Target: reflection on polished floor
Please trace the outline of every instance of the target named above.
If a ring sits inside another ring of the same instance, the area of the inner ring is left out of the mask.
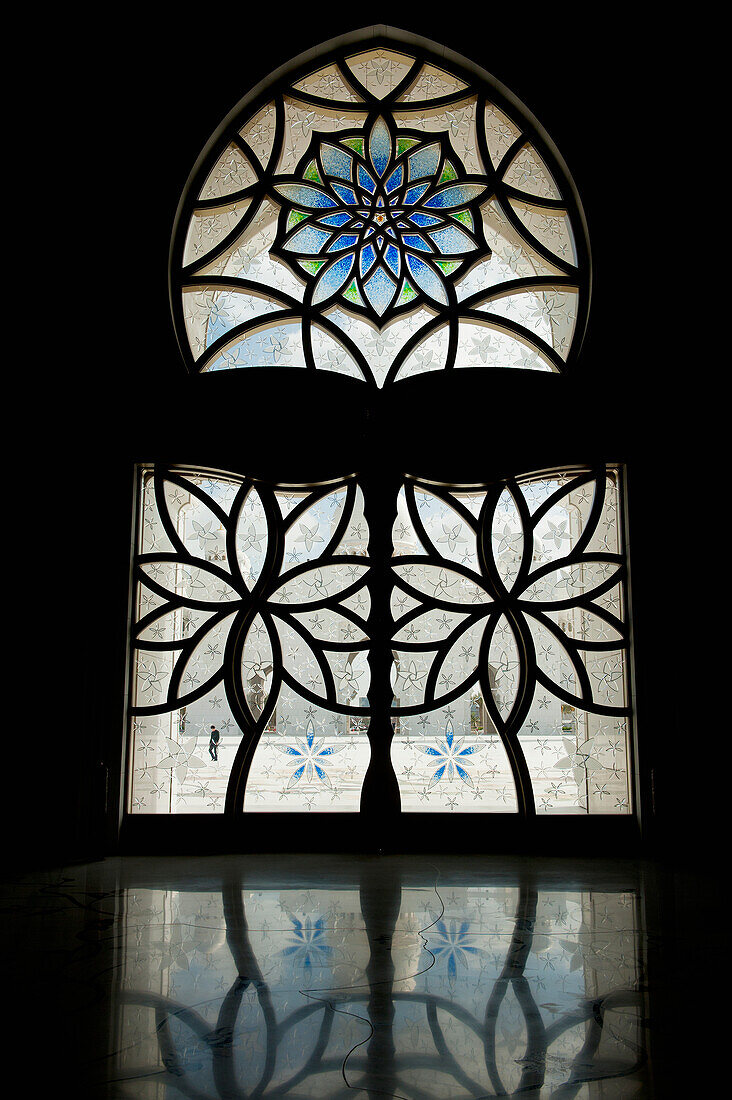
[[[657,1088],[659,990],[650,982],[657,934],[648,915],[647,877],[641,864],[442,857],[231,856],[183,858],[127,857],[21,876],[3,890],[3,913],[12,935],[10,969],[29,993],[33,1016],[25,1017],[29,1081],[39,1082],[44,1072],[76,1096],[120,1098],[338,1098],[363,1093],[417,1099],[504,1096],[607,1098],[672,1095]]]

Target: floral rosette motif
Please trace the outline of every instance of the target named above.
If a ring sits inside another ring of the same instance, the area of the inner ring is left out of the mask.
[[[447,705],[472,688],[480,691],[494,732],[510,745],[517,780],[524,765],[516,738],[535,700],[547,692],[568,708],[597,715],[620,716],[629,714],[624,686],[623,660],[629,643],[622,612],[623,555],[607,544],[607,474],[603,468],[541,482],[542,496],[532,509],[519,481],[510,480],[491,487],[468,506],[449,491],[408,481],[404,487],[415,552],[400,550],[393,560],[395,605],[407,610],[396,614],[392,643],[395,653],[395,714],[414,715]],[[557,765],[571,771],[590,756],[591,741],[578,748],[565,736],[565,757]],[[451,742],[430,751],[442,765],[454,762]],[[433,504],[440,504],[441,516],[430,526],[423,517]]]
[[[359,701],[367,693],[352,665],[368,650],[364,604],[369,568],[361,548],[348,541],[358,489],[355,481],[290,496],[251,480],[193,479],[159,466],[148,484],[147,518],[152,532],[146,536],[155,549],[136,555],[139,609],[134,645],[137,652],[134,716],[157,715],[189,706],[223,683],[232,710],[243,729],[258,735],[267,725],[283,683],[314,705],[346,713],[366,713]],[[222,499],[222,487],[230,493],[225,505]],[[188,519],[182,519],[181,507],[189,509]]]
[[[272,252],[309,281],[311,305],[326,307],[341,299],[353,310],[364,313],[383,327],[392,316],[423,303],[444,307],[451,302],[452,282],[471,265],[490,253],[477,206],[487,195],[488,179],[467,175],[446,133],[425,133],[392,128],[379,116],[368,130],[316,135],[293,177],[280,177],[273,188],[279,201],[285,200]]]

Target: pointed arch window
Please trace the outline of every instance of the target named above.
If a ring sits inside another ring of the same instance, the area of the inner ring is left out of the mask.
[[[630,674],[622,468],[612,461],[505,472],[488,445],[469,482],[427,477],[390,461],[377,430],[367,441],[363,467],[317,484],[283,483],[247,469],[220,470],[186,466],[184,453],[140,467],[131,660],[129,814],[393,810],[407,813],[628,814],[631,810]],[[233,373],[246,411],[247,369],[258,368],[280,402],[288,401],[288,368],[349,376],[357,401],[388,400],[407,379],[432,372],[472,371],[476,395],[485,401],[497,370],[562,376],[578,363],[589,303],[590,258],[581,206],[561,157],[534,118],[488,75],[419,41],[370,34],[296,61],[229,116],[199,160],[180,204],[171,253],[171,300],[180,349],[191,374]]]

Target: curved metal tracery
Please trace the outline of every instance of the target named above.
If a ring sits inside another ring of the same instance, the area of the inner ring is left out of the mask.
[[[300,810],[403,810],[629,813],[627,646],[618,471],[604,468],[532,474],[469,486],[431,485],[395,472],[379,484],[357,474],[324,486],[283,486],[233,474],[159,467],[143,473],[134,642],[132,808],[133,813]],[[561,160],[535,122],[486,75],[419,44],[373,38],[323,50],[282,74],[231,116],[191,179],[180,207],[172,249],[171,286],[176,331],[189,369],[197,372],[256,366],[332,370],[380,387],[433,370],[488,366],[562,372],[577,355],[587,316],[590,267],[581,209]]]
[[[326,52],[273,83],[269,95],[242,109],[222,134],[189,185],[178,218],[171,273],[173,305],[179,341],[190,370],[207,371],[252,366],[291,366],[336,371],[379,386],[429,370],[487,365],[561,372],[576,354],[584,328],[588,302],[589,257],[579,208],[564,168],[528,113],[511,104],[493,82],[427,49],[386,41],[383,46],[356,44]]]
[[[368,533],[370,487],[355,477],[316,488],[281,487],[239,476],[159,468],[143,470],[137,579],[133,708],[135,744],[132,801],[134,811],[313,809],[358,810],[369,762],[379,749],[377,787],[397,775],[403,809],[628,812],[626,626],[624,612],[624,563],[616,473],[606,467],[531,475],[481,487],[441,487],[406,478],[398,491],[389,560]],[[382,566],[390,570],[390,616],[385,615]],[[211,726],[224,738],[205,748]],[[384,685],[391,658],[391,688]]]

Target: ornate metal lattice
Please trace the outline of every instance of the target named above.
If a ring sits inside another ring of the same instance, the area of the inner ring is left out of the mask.
[[[488,366],[562,372],[576,356],[586,322],[590,262],[581,213],[562,162],[527,112],[509,100],[490,78],[424,48],[386,43],[337,48],[273,82],[266,93],[241,108],[220,134],[187,187],[179,213],[173,251],[172,298],[180,345],[190,371],[209,371],[252,366],[289,366],[334,371],[380,386],[430,370]]]
[[[405,478],[394,502],[391,546],[369,537],[369,500],[356,477],[315,489],[278,487],[239,476],[158,468],[142,470],[135,629],[133,811],[319,809],[359,810],[367,771],[377,788],[398,785],[403,809],[627,812],[627,632],[624,609],[624,565],[616,471],[604,468],[548,473],[478,487],[442,488]],[[205,748],[212,726],[223,737]]]
[[[390,466],[377,433],[366,439],[360,472],[323,486],[284,486],[246,476],[162,467],[142,470],[134,649],[131,811],[403,810],[628,813],[628,644],[618,470],[602,467],[493,478],[490,456],[471,485],[429,485]],[[191,372],[290,366],[345,374],[369,384],[376,407],[375,388],[435,370],[489,366],[561,373],[576,360],[587,317],[590,268],[582,214],[571,180],[538,123],[485,73],[420,45],[371,36],[301,59],[233,113],[201,159],[180,204],[171,254],[171,297],[179,343]]]

